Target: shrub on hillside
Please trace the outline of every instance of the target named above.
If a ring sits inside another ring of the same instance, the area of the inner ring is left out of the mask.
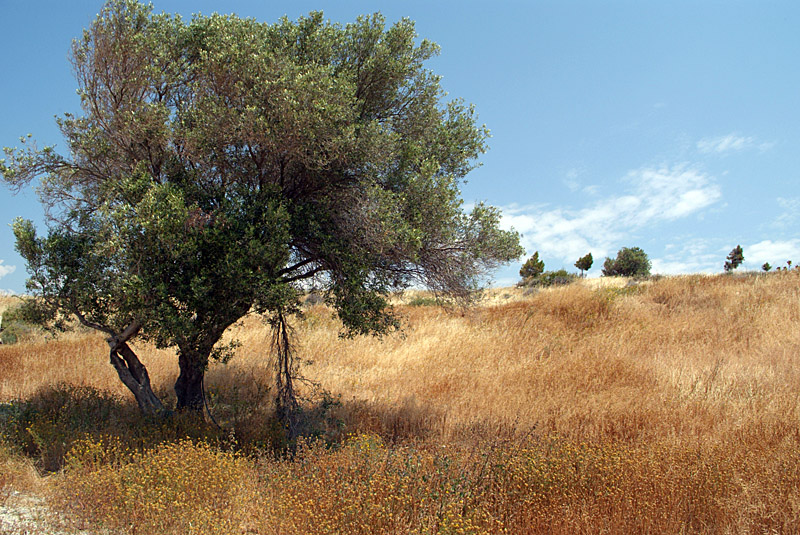
[[[615,259],[606,257],[602,271],[603,276],[646,277],[650,275],[651,263],[646,253],[639,247],[624,247],[619,250]]]
[[[4,311],[0,315],[0,341],[4,344],[14,344],[31,336],[37,329],[29,320],[25,314],[25,309],[23,305],[16,305]]]
[[[407,305],[417,307],[424,306],[436,306],[440,304],[435,297],[425,296],[416,296],[409,301]]]
[[[578,278],[576,274],[567,272],[565,269],[560,269],[553,271],[546,271],[535,277],[528,278],[522,281],[521,285],[531,287],[546,287],[564,285],[569,284]]]

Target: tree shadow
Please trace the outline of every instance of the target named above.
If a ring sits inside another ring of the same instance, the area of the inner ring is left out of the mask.
[[[296,436],[289,436],[275,412],[273,390],[264,383],[234,389],[229,385],[243,384],[239,378],[223,386],[211,386],[208,391],[208,413],[176,412],[165,418],[147,417],[142,415],[133,399],[121,398],[110,393],[86,386],[60,385],[44,387],[27,399],[0,404],[0,439],[14,450],[32,459],[39,471],[52,472],[60,470],[68,461],[70,450],[80,442],[118,444],[130,452],[150,450],[160,444],[188,439],[243,454],[283,456],[291,453],[300,441],[321,441],[334,449],[350,436],[361,434],[378,435],[386,444],[458,442],[462,444],[516,434],[516,427],[489,422],[480,422],[458,427],[448,423],[446,412],[409,397],[396,404],[353,399],[344,401],[321,390],[300,405],[297,417],[298,427]]]

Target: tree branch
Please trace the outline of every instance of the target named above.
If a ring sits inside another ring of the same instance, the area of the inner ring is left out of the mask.
[[[319,259],[315,258],[308,258],[293,265],[282,269],[278,273],[278,275],[281,276],[292,272],[311,263],[315,262]]]
[[[289,283],[310,278],[325,269],[321,265],[312,270],[292,277],[282,278],[280,282],[283,283]]]

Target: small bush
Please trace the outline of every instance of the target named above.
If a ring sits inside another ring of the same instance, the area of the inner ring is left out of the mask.
[[[564,269],[553,271],[547,271],[535,277],[526,278],[522,283],[523,286],[534,287],[547,287],[565,285],[570,284],[578,278],[576,274],[568,272]]]
[[[88,388],[62,386],[54,388],[42,390],[29,401],[11,403],[3,410],[3,417],[0,421],[1,430],[11,443],[18,445],[25,454],[35,459],[39,468],[48,471],[58,470],[62,465],[64,456],[74,440],[94,429],[103,422],[108,420],[117,400],[110,396]]]
[[[14,344],[29,338],[39,330],[36,326],[30,323],[25,316],[22,304],[6,309],[1,315],[2,319],[0,326],[3,329],[0,332],[0,342],[7,345]]]

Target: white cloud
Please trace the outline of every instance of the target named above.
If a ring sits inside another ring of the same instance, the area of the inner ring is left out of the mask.
[[[490,287],[498,288],[511,287],[519,282],[519,277],[503,277],[496,280],[491,281]]]
[[[721,268],[720,256],[706,239],[689,236],[682,236],[677,238],[677,242],[665,244],[665,250],[668,254],[661,258],[652,258],[652,272],[666,275],[696,273],[711,273],[718,272]]]
[[[759,268],[765,262],[769,262],[773,267],[785,266],[787,260],[791,260],[795,263],[800,263],[800,239],[778,241],[766,240],[744,247],[745,265],[755,268]]]
[[[706,262],[698,261],[686,261],[663,259],[652,259],[652,265],[651,272],[655,274],[666,275],[692,274],[699,273],[712,273],[720,271],[711,267]]]
[[[668,253],[664,258],[652,259],[652,272],[662,274],[709,273],[722,273],[725,256],[736,246],[731,242],[722,247],[717,247],[705,240],[689,238],[686,242],[666,244],[665,249]],[[792,260],[793,264],[800,263],[800,239],[778,241],[765,240],[749,245],[742,243],[745,259],[744,268],[751,270],[759,270],[764,263],[768,262],[774,267],[785,267],[787,260]]]
[[[645,219],[647,223],[659,220],[673,220],[685,217],[715,202],[722,196],[719,187],[712,183],[708,176],[697,171],[682,166],[671,169],[664,168],[658,169],[642,169],[629,173],[628,178],[638,189],[638,197],[642,202],[642,209],[638,217]]]
[[[4,261],[0,258],[0,278],[2,278],[7,275],[12,273],[16,270],[16,266],[12,265],[3,265]]]
[[[694,169],[682,165],[671,168],[646,168],[630,171],[623,181],[630,189],[625,194],[603,198],[586,208],[573,210],[559,208],[549,209],[545,206],[510,206],[503,209],[503,227],[508,228],[513,227],[523,234],[522,244],[530,254],[537,249],[544,256],[561,259],[571,265],[574,260],[590,251],[596,259],[607,256],[618,247],[622,239],[632,230],[662,222],[689,216],[718,201],[721,196],[720,189],[710,177]]]

